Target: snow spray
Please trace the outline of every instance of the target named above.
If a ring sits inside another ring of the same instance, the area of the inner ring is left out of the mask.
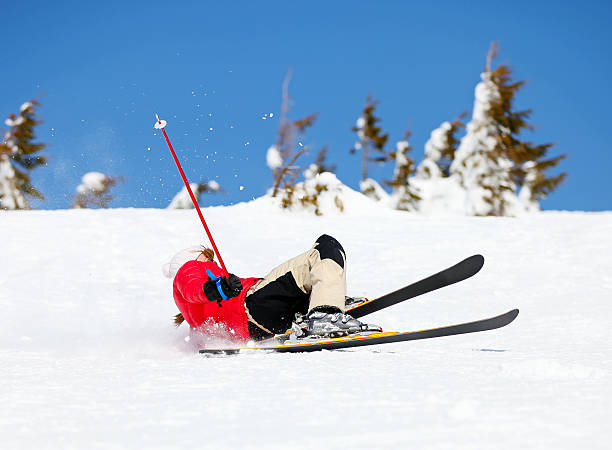
[[[202,223],[209,239],[219,260],[225,276],[228,276],[228,272],[225,266],[219,251],[214,241],[211,233],[207,225],[194,195],[175,152],[164,129],[167,124],[166,120],[161,120],[157,114],[155,114],[157,120],[154,126],[157,129],[161,129],[168,146],[184,183],[188,193]]]

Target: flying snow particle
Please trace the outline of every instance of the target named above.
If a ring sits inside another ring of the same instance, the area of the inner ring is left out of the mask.
[[[241,185],[239,188],[240,192],[241,191],[245,189],[245,187]]]

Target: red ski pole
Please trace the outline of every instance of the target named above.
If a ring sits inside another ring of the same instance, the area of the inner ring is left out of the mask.
[[[229,274],[225,266],[219,251],[214,241],[210,231],[207,225],[194,195],[175,152],[166,133],[164,128],[167,123],[165,120],[160,120],[159,116],[156,114],[157,121],[154,128],[161,129],[174,160],[193,204],[203,225],[209,239],[218,258],[225,275],[226,277]]]

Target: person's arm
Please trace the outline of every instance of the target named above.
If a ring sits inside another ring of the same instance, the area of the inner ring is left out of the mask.
[[[213,300],[219,302],[222,300],[228,300],[239,295],[242,290],[242,283],[236,275],[230,274],[226,277],[220,277],[216,276],[207,269],[210,279],[204,285],[204,290],[205,294],[209,300]]]
[[[177,275],[178,279],[177,287],[183,297],[187,301],[191,303],[204,303],[207,301],[220,301],[224,299],[232,298],[240,294],[242,287],[240,280],[235,275],[231,274],[227,277],[221,277],[218,285],[216,279],[222,272],[220,268],[213,262],[197,263],[188,262],[182,267]],[[213,280],[208,276],[212,274]]]
[[[208,268],[213,271],[218,271],[220,274],[220,268],[215,264],[211,262],[204,263],[205,267],[203,270],[202,264],[194,262],[188,262],[182,267],[177,274],[177,288],[185,300],[191,303],[203,303],[210,301],[206,296],[204,290],[204,284],[210,279],[206,273],[204,269]]]

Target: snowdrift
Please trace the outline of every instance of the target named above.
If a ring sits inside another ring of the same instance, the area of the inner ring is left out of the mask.
[[[322,232],[336,236],[347,250],[349,293],[376,297],[478,252],[487,258],[483,270],[472,279],[367,317],[387,330],[412,330],[488,317],[518,306],[522,313],[515,323],[501,330],[434,340],[309,355],[250,355],[216,358],[200,357],[184,339],[188,330],[172,327],[171,281],[164,277],[161,268],[177,250],[206,241],[195,211],[134,209],[0,212],[0,229],[5,238],[0,259],[0,392],[4,405],[0,415],[2,448],[191,448],[311,448],[315,439],[319,448],[515,448],[520,447],[605,448],[605,426],[611,421],[611,333],[608,321],[612,316],[610,261],[612,213],[545,212],[518,218],[429,217],[389,210],[357,194],[347,200],[345,212],[316,217],[310,212],[282,212],[269,197],[229,207],[205,208],[203,212],[230,271],[242,276],[261,275],[278,263],[308,248]]]

